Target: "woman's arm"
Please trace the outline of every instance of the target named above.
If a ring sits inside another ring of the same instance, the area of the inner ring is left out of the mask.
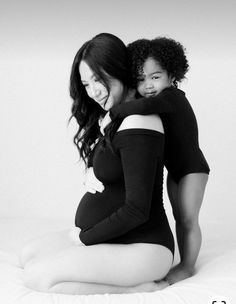
[[[131,129],[125,129],[121,130],[115,135],[114,144],[120,156],[124,173],[126,196],[123,206],[114,212],[108,217],[91,227],[80,232],[80,238],[83,243],[87,245],[91,245],[101,243],[122,235],[144,223],[148,220],[151,205],[153,189],[155,178],[157,165],[162,159],[164,144],[164,135],[152,129],[143,129],[135,127]]]

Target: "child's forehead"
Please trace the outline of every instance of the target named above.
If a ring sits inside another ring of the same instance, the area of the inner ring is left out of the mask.
[[[141,69],[140,67],[139,73],[142,74],[144,74],[159,73],[163,72],[163,69],[158,61],[151,57],[148,57],[144,62],[144,63]]]

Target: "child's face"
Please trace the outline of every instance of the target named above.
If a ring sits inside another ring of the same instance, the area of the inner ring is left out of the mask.
[[[164,89],[171,86],[173,79],[173,78],[169,76],[166,70],[163,70],[158,61],[154,60],[153,58],[149,57],[144,63],[143,69],[143,73],[138,77],[137,88],[137,90],[141,96],[148,97],[156,96],[157,95]]]

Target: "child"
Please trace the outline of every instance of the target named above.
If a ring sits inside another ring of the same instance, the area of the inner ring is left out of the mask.
[[[183,79],[188,69],[188,64],[183,47],[180,43],[168,38],[161,37],[152,40],[142,39],[136,41],[128,45],[131,63],[131,68],[134,80],[134,85],[137,89],[138,94],[143,98],[118,105],[112,108],[110,115],[111,119],[122,118],[132,114],[147,114],[156,113],[160,114],[164,126],[166,142],[165,143],[165,165],[168,171],[167,182],[167,191],[171,203],[176,224],[176,231],[177,239],[180,255],[180,263],[171,270],[165,279],[171,284],[189,277],[193,274],[194,266],[200,250],[201,244],[201,230],[198,221],[199,214],[210,169],[199,147],[197,122],[193,111],[183,91],[177,89],[177,83]],[[104,124],[108,122],[105,117]]]

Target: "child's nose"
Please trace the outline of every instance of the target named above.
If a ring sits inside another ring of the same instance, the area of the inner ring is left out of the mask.
[[[152,81],[146,81],[146,89],[150,89],[153,88],[153,84]]]

